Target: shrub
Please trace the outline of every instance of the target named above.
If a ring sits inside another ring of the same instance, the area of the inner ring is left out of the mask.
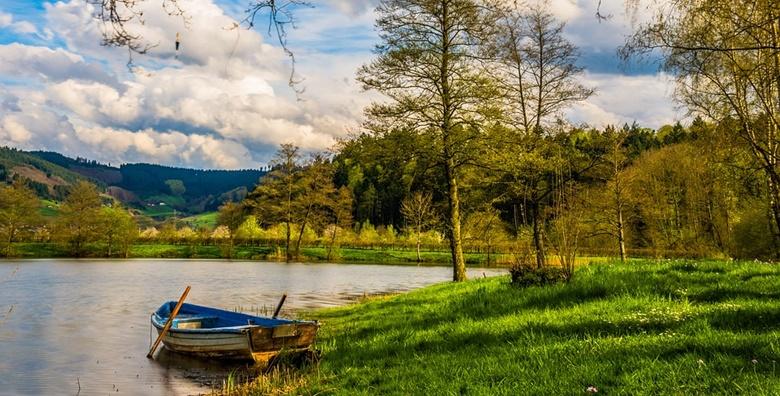
[[[546,285],[566,281],[567,279],[565,272],[561,268],[548,266],[538,268],[531,263],[523,261],[517,261],[509,270],[512,284],[516,286],[523,287]]]

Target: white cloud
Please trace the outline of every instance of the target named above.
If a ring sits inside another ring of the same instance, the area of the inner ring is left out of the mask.
[[[324,150],[361,123],[363,108],[379,95],[363,92],[354,79],[356,69],[374,56],[370,53],[377,38],[373,28],[375,1],[325,0],[316,9],[298,9],[299,29],[290,32],[289,42],[298,57],[297,69],[306,90],[300,102],[286,84],[290,62],[272,39],[264,38],[265,29],[231,29],[236,21],[212,0],[179,0],[191,23],[166,14],[157,2],[145,2],[144,25],[129,26],[132,32],[142,35],[145,41],[155,45],[146,55],[133,57],[137,67],[134,73],[127,72],[127,50],[101,46],[101,27],[93,17],[94,7],[83,0],[71,0],[44,4],[44,34],[55,38],[50,46],[17,44],[0,45],[0,78],[12,79],[14,84],[0,85],[0,143],[28,149],[48,149],[113,163],[141,161],[200,167],[233,168],[255,167],[266,163],[279,143],[292,142],[307,150]],[[667,95],[671,83],[657,76],[624,76],[591,73],[583,76],[584,83],[599,88],[599,95],[568,112],[574,121],[594,124],[638,121],[644,125],[658,126],[676,117]],[[589,0],[551,0],[555,14],[570,21],[567,32],[577,43],[599,43],[588,48],[589,52],[613,50],[626,28],[624,19],[598,23],[594,17],[595,4]],[[11,15],[0,13],[0,27],[18,24]],[[175,52],[174,41],[178,32],[181,39],[181,51]]]
[[[105,83],[115,83],[114,79],[107,74],[99,65],[87,63],[81,56],[65,50],[13,43],[5,45],[0,45],[0,75],[5,75],[17,77],[29,77],[46,81],[60,81],[68,79],[79,79],[99,81]]]
[[[586,123],[597,127],[601,127],[608,124],[619,124],[636,121],[646,127],[657,128],[661,126],[684,118],[686,114],[676,111],[672,97],[674,82],[670,76],[664,74],[654,75],[628,76],[621,76],[610,74],[598,74],[586,73],[582,79],[583,83],[596,89],[596,94],[587,101],[574,107],[567,112],[572,121],[579,123]]]
[[[15,44],[0,48],[0,74],[26,77],[44,86],[44,90],[19,88],[0,93],[7,104],[0,112],[2,140],[17,144],[26,136],[25,147],[48,148],[112,162],[143,161],[218,167],[243,168],[261,165],[270,158],[272,148],[281,143],[292,142],[307,150],[321,150],[333,145],[336,138],[345,134],[345,125],[356,125],[363,103],[347,99],[357,91],[352,78],[357,60],[346,61],[350,70],[336,70],[335,65],[346,65],[341,60],[317,58],[328,67],[306,69],[314,72],[305,85],[310,88],[303,101],[297,101],[287,85],[287,59],[279,49],[264,43],[259,31],[227,29],[235,22],[213,3],[204,1],[181,2],[192,24],[186,28],[181,20],[164,13],[157,4],[145,12],[145,25],[131,27],[148,41],[159,44],[146,55],[134,58],[138,67],[132,75],[125,69],[126,55],[124,51],[100,46],[99,26],[92,18],[93,7],[79,0],[45,5],[49,29],[66,43],[66,50]],[[28,127],[38,115],[44,113],[60,116],[68,125],[56,139],[35,139],[36,132]],[[172,44],[178,31],[181,38],[181,50],[176,54]],[[18,107],[19,99],[24,98],[24,110]],[[21,117],[22,110],[31,117]]]
[[[14,21],[13,15],[0,11],[0,29],[8,29],[18,34],[26,35],[33,34],[37,34],[38,32],[37,28],[31,23],[27,21]]]

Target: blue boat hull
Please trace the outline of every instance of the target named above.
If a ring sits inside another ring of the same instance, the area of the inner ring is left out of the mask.
[[[282,351],[298,351],[308,349],[315,340],[318,327],[317,322],[267,318],[254,316],[190,304],[184,304],[162,341],[166,348],[175,352],[204,357],[253,360],[260,363],[266,362]],[[151,322],[160,334],[176,302],[166,302],[152,315]]]

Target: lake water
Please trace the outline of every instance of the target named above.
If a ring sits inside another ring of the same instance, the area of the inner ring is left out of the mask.
[[[229,372],[239,367],[180,356],[161,350],[154,361],[145,357],[151,342],[150,314],[165,301],[178,299],[187,284],[193,287],[186,302],[257,314],[273,310],[281,295],[288,292],[285,309],[288,314],[309,309],[345,304],[363,295],[404,291],[451,279],[451,267],[399,266],[355,264],[298,264],[188,260],[31,260],[27,261],[0,261],[0,395],[105,395],[109,394],[182,395],[207,393]],[[498,275],[506,271],[497,269],[469,269],[469,276]]]

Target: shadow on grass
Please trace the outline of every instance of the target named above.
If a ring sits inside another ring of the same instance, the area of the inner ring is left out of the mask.
[[[424,291],[325,314],[324,319],[338,320],[349,317],[351,321],[335,330],[341,333],[334,336],[340,346],[331,357],[334,366],[354,364],[357,360],[367,365],[386,364],[389,356],[404,360],[422,356],[437,356],[445,354],[468,355],[476,350],[488,353],[517,345],[527,345],[529,349],[542,344],[561,346],[565,344],[644,335],[652,338],[677,333],[685,339],[667,342],[652,342],[639,351],[614,347],[614,352],[605,353],[608,359],[619,361],[630,354],[633,359],[659,359],[668,361],[693,354],[703,357],[731,356],[740,361],[748,361],[758,354],[769,360],[780,360],[762,334],[775,331],[780,320],[780,308],[765,304],[740,308],[713,305],[681,320],[670,318],[653,318],[649,320],[631,320],[624,318],[609,323],[605,317],[585,317],[593,310],[585,310],[580,317],[575,312],[571,320],[552,323],[534,320],[534,311],[570,308],[627,296],[640,296],[668,303],[688,299],[683,303],[704,306],[731,300],[767,302],[780,298],[780,292],[755,290],[749,280],[759,277],[766,281],[761,290],[780,282],[780,274],[762,272],[748,277],[738,274],[739,267],[727,271],[717,265],[700,266],[674,265],[670,267],[653,265],[614,273],[590,271],[569,284],[521,289],[513,287],[504,281],[477,282],[470,284],[439,286]],[[516,325],[503,330],[490,329],[491,321],[504,319],[513,315],[520,316]],[[692,289],[688,295],[671,295],[680,286]],[[471,322],[482,322],[471,331],[468,327]],[[700,336],[696,326],[700,327],[705,335]],[[748,337],[735,339],[735,333]]]

